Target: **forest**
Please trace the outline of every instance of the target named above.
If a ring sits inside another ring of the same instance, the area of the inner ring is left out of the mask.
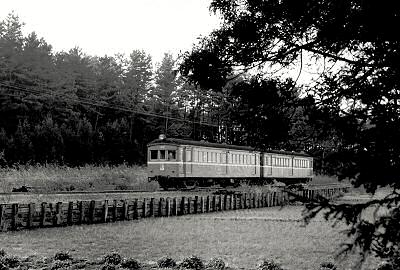
[[[187,79],[180,70],[184,55],[175,58],[166,52],[161,63],[154,63],[150,55],[141,50],[132,50],[131,55],[90,56],[77,47],[59,52],[53,51],[52,46],[34,32],[23,36],[24,23],[13,12],[0,22],[0,166],[10,166],[17,164],[57,164],[71,166],[81,166],[87,164],[144,164],[146,159],[146,144],[162,134],[172,137],[251,146],[261,150],[270,149],[282,149],[294,151],[306,151],[318,156],[326,155],[337,144],[335,131],[327,126],[329,114],[319,109],[313,97],[305,92],[290,79],[268,78],[242,73],[228,83],[222,92],[210,87],[200,87]]]

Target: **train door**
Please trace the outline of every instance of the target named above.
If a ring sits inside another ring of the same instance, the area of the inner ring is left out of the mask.
[[[273,164],[273,159],[271,153],[270,155],[266,155],[264,156],[265,158],[265,163],[267,175],[272,175],[273,172],[272,169],[275,164]]]
[[[185,147],[185,158],[183,162],[185,166],[185,169],[186,175],[191,175],[192,173],[192,165],[193,167],[192,158],[192,148],[190,147]]]
[[[288,165],[290,166],[289,173],[290,176],[293,176],[294,172],[294,157],[292,156],[289,160],[290,164]]]

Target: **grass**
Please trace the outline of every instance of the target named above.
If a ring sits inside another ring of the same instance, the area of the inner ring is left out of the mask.
[[[292,206],[281,209],[277,207],[214,213],[191,216],[139,220],[139,221],[58,228],[41,229],[29,231],[12,232],[2,233],[0,239],[0,246],[10,253],[20,256],[36,255],[41,256],[51,256],[56,250],[68,250],[73,257],[81,257],[93,260],[113,251],[118,251],[122,256],[134,258],[142,262],[154,262],[164,256],[169,256],[178,261],[193,254],[197,255],[204,260],[217,257],[223,259],[229,267],[252,269],[256,267],[259,261],[265,259],[272,259],[278,262],[287,269],[317,269],[322,262],[333,261],[333,256],[340,244],[347,238],[339,232],[345,228],[343,224],[333,229],[322,218],[317,218],[305,227],[301,220],[301,206]],[[340,269],[350,269],[355,257],[340,262],[336,262]]]
[[[153,182],[149,183],[147,179],[146,167],[121,165],[117,166],[99,166],[87,165],[83,167],[71,168],[71,167],[55,165],[37,166],[27,165],[29,166],[15,166],[11,168],[6,168],[0,169],[0,192],[10,192],[13,188],[17,188],[23,186],[37,187],[42,191],[89,190],[112,189],[136,189],[153,191],[159,188],[157,183]]]

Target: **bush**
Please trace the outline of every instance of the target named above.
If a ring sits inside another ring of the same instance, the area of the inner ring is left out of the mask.
[[[204,265],[201,259],[196,256],[192,255],[192,256],[185,258],[180,265],[181,268],[189,269],[193,269],[198,270],[204,269]]]
[[[0,261],[0,270],[8,270],[8,268],[4,263]]]
[[[207,267],[208,269],[219,270],[224,270],[226,266],[224,261],[222,259],[218,258],[213,258],[208,262]]]
[[[176,263],[172,258],[165,256],[161,258],[157,261],[157,264],[160,269],[161,268],[172,268],[176,266]]]
[[[263,261],[259,263],[258,268],[260,270],[282,270],[282,267],[277,263],[272,260],[263,260]]]
[[[116,265],[112,264],[109,264],[107,263],[103,265],[100,267],[100,270],[115,270],[117,269]]]
[[[60,269],[67,268],[71,265],[71,261],[67,260],[56,260],[52,263],[51,268],[51,270],[55,270]]]
[[[120,264],[122,260],[122,258],[117,252],[113,252],[104,256],[103,261],[105,264],[116,265]]]
[[[324,262],[320,264],[320,270],[335,270],[338,268],[331,262]]]
[[[0,259],[2,263],[6,266],[11,268],[15,268],[19,266],[20,264],[20,258],[19,258],[15,256],[5,256]]]
[[[55,260],[63,261],[68,260],[72,260],[72,258],[70,254],[68,252],[64,251],[60,251],[56,253],[54,257]]]
[[[136,270],[140,268],[140,265],[138,261],[132,258],[127,258],[129,259],[125,259],[121,264],[121,267],[124,268],[134,270]]]
[[[7,256],[6,255],[6,251],[5,253],[4,249],[0,249],[0,258],[3,257]]]

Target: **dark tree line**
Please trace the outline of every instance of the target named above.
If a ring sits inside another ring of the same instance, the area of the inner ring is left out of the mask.
[[[11,14],[0,23],[0,164],[4,166],[19,163],[56,163],[76,166],[88,163],[103,163],[118,164],[123,162],[143,164],[146,157],[146,144],[163,133],[173,137],[248,145],[263,149],[309,150],[312,143],[310,133],[314,128],[309,115],[318,115],[310,108],[315,108],[313,97],[299,98],[300,89],[296,88],[293,81],[265,80],[259,77],[248,81],[245,76],[238,76],[234,83],[228,84],[223,91],[215,91],[215,87],[199,87],[189,82],[179,71],[180,60],[166,53],[161,63],[154,66],[151,58],[145,51],[133,50],[131,54],[99,57],[87,55],[78,48],[60,52],[53,52],[51,45],[34,33],[24,36],[22,32],[23,25],[15,14]]]

